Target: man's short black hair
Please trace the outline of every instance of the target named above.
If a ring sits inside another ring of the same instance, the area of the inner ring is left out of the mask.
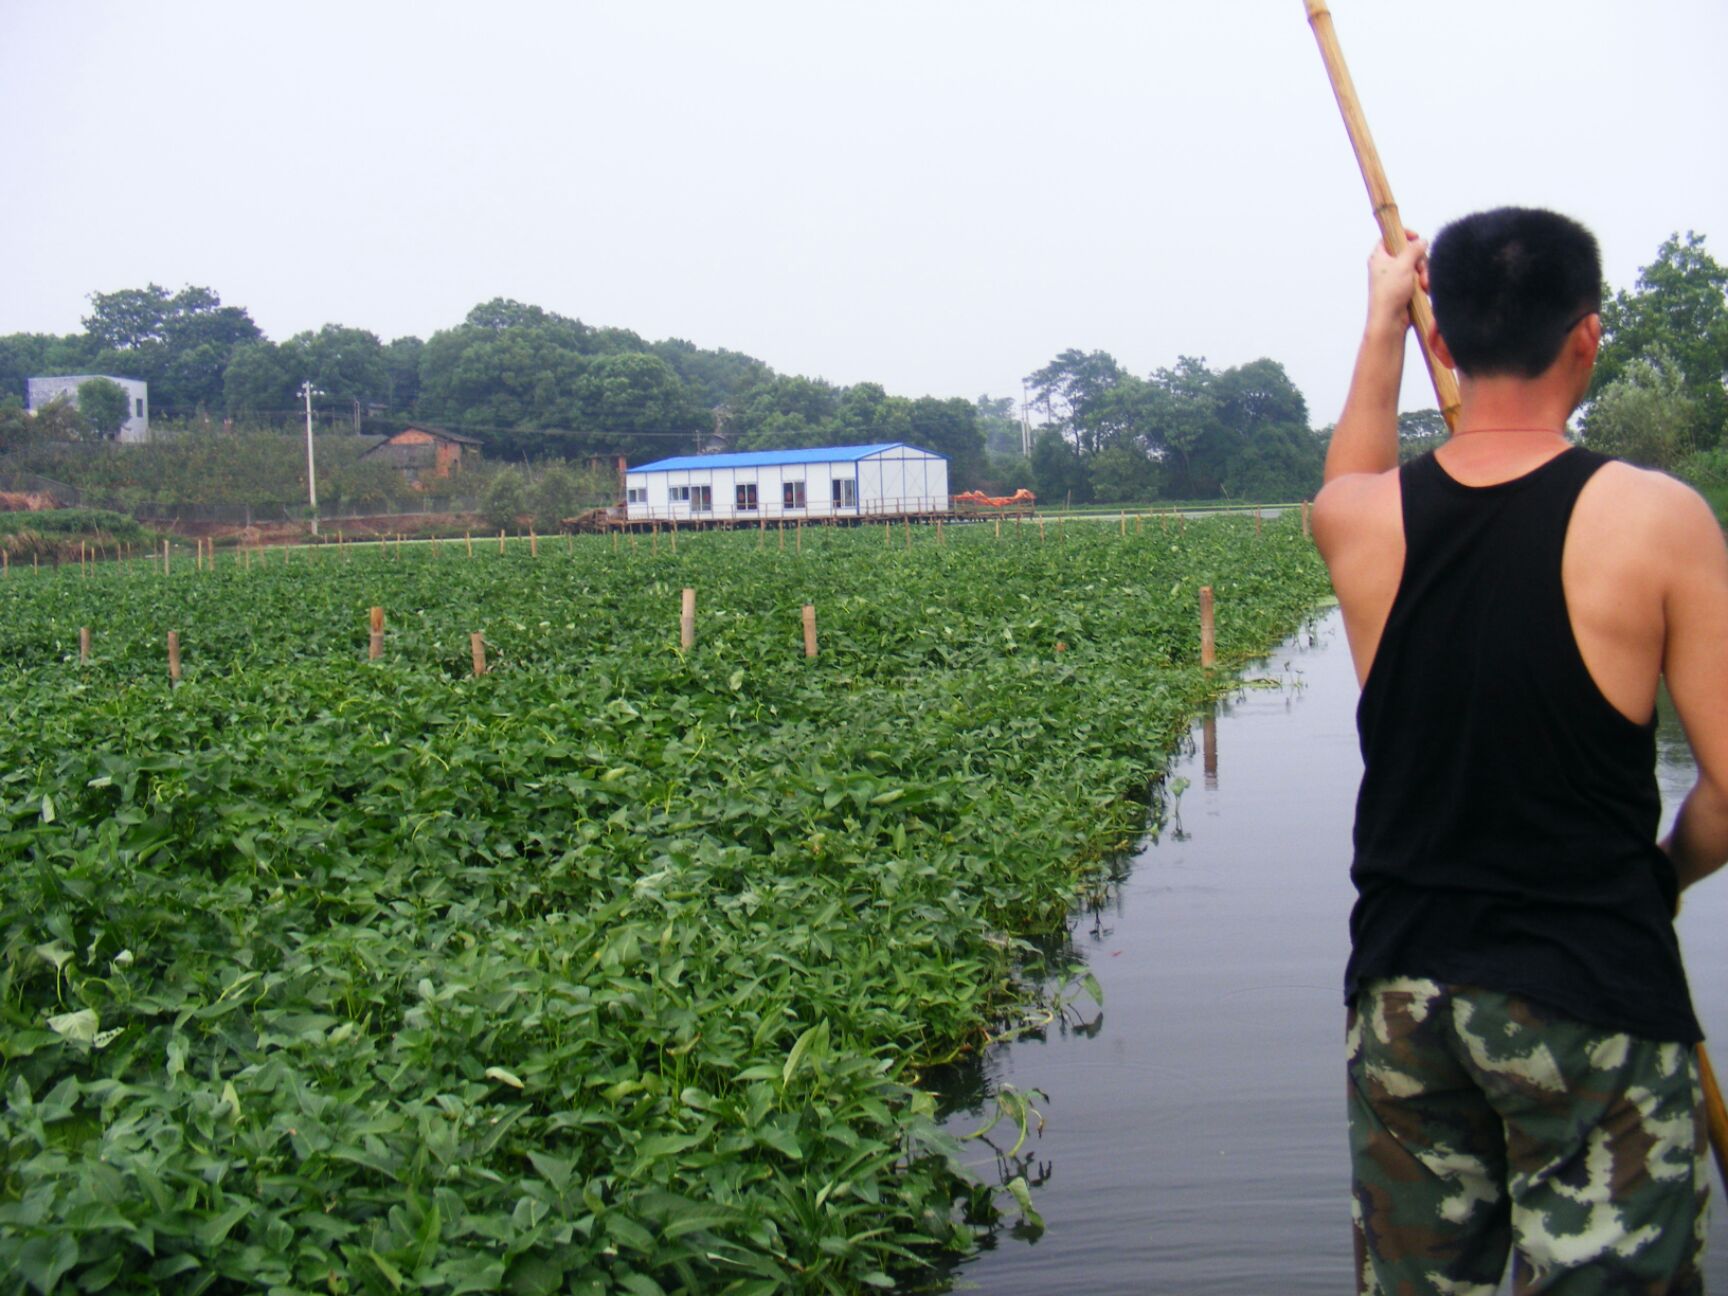
[[[1553,363],[1571,329],[1583,318],[1601,309],[1600,253],[1594,235],[1572,219],[1546,210],[1506,207],[1466,216],[1444,227],[1430,246],[1429,282],[1437,327],[1460,370],[1468,375],[1537,377]]]

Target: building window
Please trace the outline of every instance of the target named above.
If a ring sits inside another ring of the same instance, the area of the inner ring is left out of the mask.
[[[802,509],[806,507],[806,483],[802,481],[788,481],[783,483],[783,507],[790,509]]]
[[[835,508],[856,508],[856,480],[851,478],[837,478],[832,480],[832,503]]]
[[[135,417],[140,419],[144,417],[144,402],[142,398],[135,398]]]
[[[756,483],[743,483],[736,486],[735,494],[736,510],[741,512],[758,510],[758,492]]]
[[[628,487],[627,492],[627,504],[645,504],[647,500],[647,491],[645,487]]]
[[[682,502],[686,503],[690,500],[691,488],[687,485],[681,486],[670,486],[669,491],[669,498],[671,502],[676,503]]]
[[[710,484],[690,487],[690,498],[692,512],[712,512],[712,488]]]

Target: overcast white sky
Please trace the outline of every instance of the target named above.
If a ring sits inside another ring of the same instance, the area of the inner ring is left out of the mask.
[[[1196,354],[1219,368],[1267,355],[1284,363],[1323,425],[1340,407],[1361,315],[1361,266],[1376,229],[1299,0],[789,3],[215,3],[0,0],[0,249],[0,331],[75,332],[90,293],[157,283],[210,285],[277,339],[330,322],[425,338],[497,295],[600,323],[750,352],[778,369],[915,395],[1019,395],[1021,379],[1065,348],[1103,349],[1140,374]],[[1670,232],[1696,228],[1728,260],[1728,4],[1721,0],[1451,0],[1332,0],[1334,18],[1406,223],[1427,232],[1464,211],[1509,202],[1557,207],[1586,221],[1602,239],[1609,282],[1628,287]],[[1404,391],[1408,408],[1433,403],[1418,372]]]

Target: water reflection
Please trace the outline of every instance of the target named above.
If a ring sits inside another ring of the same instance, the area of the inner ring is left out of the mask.
[[[1350,821],[1360,767],[1353,727],[1357,688],[1335,612],[1284,645],[1252,674],[1277,687],[1244,687],[1196,724],[1190,745],[1171,769],[1163,833],[1084,899],[1064,937],[1039,949],[1045,968],[1081,961],[1101,985],[1105,1009],[1098,1012],[1078,982],[1067,983],[1047,1017],[943,1079],[951,1133],[970,1134],[999,1112],[1003,1094],[1026,1097],[1041,1121],[1029,1118],[1024,1143],[1014,1122],[1002,1121],[975,1145],[977,1173],[998,1184],[1024,1176],[1047,1226],[1041,1237],[1003,1231],[958,1272],[954,1286],[1004,1296],[1051,1292],[1334,1293],[1350,1289],[1340,983],[1352,896],[1347,874]],[[1728,1034],[1728,878],[1690,898],[1680,927],[1699,1011],[1707,1028]],[[1668,804],[1691,786],[1691,761],[1670,707],[1658,728],[1659,781]],[[1728,1283],[1728,1240],[1718,1194],[1710,1276]]]

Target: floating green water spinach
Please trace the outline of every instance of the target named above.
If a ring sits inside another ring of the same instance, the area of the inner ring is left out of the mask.
[[[970,1175],[918,1080],[927,1068],[1031,1019],[1021,937],[1061,929],[1076,893],[1145,827],[1141,798],[1213,682],[1197,666],[1194,590],[1214,586],[1222,655],[1239,661],[1292,629],[1325,588],[1320,566],[1292,522],[1192,524],[1183,536],[1072,525],[1061,539],[956,527],[887,550],[874,532],[806,531],[801,552],[716,533],[615,552],[604,539],[510,552],[327,550],[289,565],[101,566],[91,576],[13,571],[0,598],[0,1105],[0,1291],[849,1293],[917,1282],[934,1256],[967,1251],[998,1211],[1037,1224],[1025,1181],[994,1194]],[[696,648],[679,649],[679,589],[698,588]],[[367,608],[387,611],[384,658],[367,661]],[[822,655],[802,656],[800,607],[817,605]],[[179,631],[185,678],[170,689],[162,652],[167,630]],[[471,677],[468,635],[485,634],[491,673]],[[1036,1111],[1014,1094],[1002,1109],[1023,1133]],[[92,627],[92,660],[78,661],[78,626]]]

